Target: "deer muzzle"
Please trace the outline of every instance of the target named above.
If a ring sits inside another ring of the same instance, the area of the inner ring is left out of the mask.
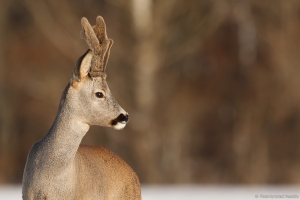
[[[126,114],[120,114],[116,119],[112,120],[111,125],[112,125],[114,129],[119,130],[123,129],[125,127],[129,120],[129,116],[127,112]]]

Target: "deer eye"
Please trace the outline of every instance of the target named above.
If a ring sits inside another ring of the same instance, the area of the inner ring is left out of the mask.
[[[95,94],[97,98],[103,98],[104,96],[105,95],[101,92],[96,92]]]

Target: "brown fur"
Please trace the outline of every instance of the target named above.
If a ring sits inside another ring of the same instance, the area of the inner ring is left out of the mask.
[[[136,175],[128,165],[118,156],[109,150],[105,148],[101,147],[97,147],[85,146],[81,145],[76,156],[76,165],[78,166],[76,170],[79,175],[77,180],[81,185],[88,189],[81,192],[78,192],[76,198],[81,199],[100,199],[101,195],[105,199],[140,199],[140,190],[138,177]],[[102,179],[102,182],[106,184],[101,189],[96,186],[91,180],[95,179]],[[90,172],[87,174],[83,172]],[[103,172],[99,173],[98,171]],[[107,169],[111,169],[108,171]]]

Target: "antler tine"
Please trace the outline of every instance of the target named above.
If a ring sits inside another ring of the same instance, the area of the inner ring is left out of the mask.
[[[105,71],[108,60],[110,54],[110,50],[113,44],[113,40],[112,39],[108,39],[106,29],[106,25],[104,20],[101,16],[97,16],[96,21],[96,25],[93,26],[93,28],[98,39],[101,45],[102,43],[105,47],[107,44],[107,49],[104,50],[103,65],[103,66],[102,70]]]
[[[100,43],[104,42],[103,41],[108,39],[106,31],[106,25],[104,20],[101,16],[97,16],[96,21],[96,25],[93,26],[94,31]]]
[[[87,43],[89,47],[94,53],[95,54],[99,54],[100,52],[99,42],[93,29],[88,21],[84,16],[81,20],[82,29],[84,29],[81,32],[81,36]]]
[[[108,38],[109,42],[109,45],[107,51],[105,52],[103,64],[103,69],[105,72],[106,68],[108,62],[108,59],[110,54],[110,50],[113,44],[113,40],[109,39]]]

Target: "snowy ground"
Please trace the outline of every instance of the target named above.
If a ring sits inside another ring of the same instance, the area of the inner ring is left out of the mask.
[[[143,200],[199,200],[203,199],[206,200],[249,200],[262,199],[266,200],[270,199],[281,200],[289,200],[300,199],[300,186],[215,186],[193,185],[152,185],[144,185],[142,188],[142,192]],[[21,186],[0,186],[0,200],[21,200]]]

